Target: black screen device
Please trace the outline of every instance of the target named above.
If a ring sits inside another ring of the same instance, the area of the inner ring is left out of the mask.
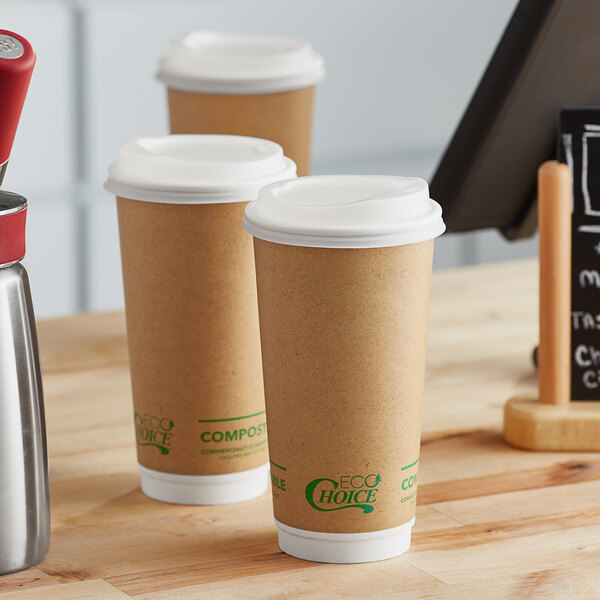
[[[520,0],[476,90],[457,128],[438,165],[430,185],[431,197],[441,204],[448,233],[493,227],[498,229],[509,239],[528,237],[534,233],[536,226],[536,191],[537,169],[546,160],[557,157],[557,136],[560,110],[567,106],[600,106],[600,0]]]

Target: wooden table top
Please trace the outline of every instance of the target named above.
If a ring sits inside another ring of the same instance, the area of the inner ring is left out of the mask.
[[[362,565],[323,565],[295,559],[278,551],[269,495],[238,505],[218,507],[175,506],[153,501],[140,493],[135,452],[123,314],[84,315],[39,323],[45,389],[51,477],[52,535],[49,556],[37,567],[0,578],[0,599],[166,599],[385,598],[471,599],[524,598],[600,598],[600,455],[588,453],[532,453],[508,447],[501,438],[502,407],[509,396],[537,386],[529,355],[537,340],[537,265],[533,260],[435,272],[433,284],[418,507],[411,551],[397,559]]]

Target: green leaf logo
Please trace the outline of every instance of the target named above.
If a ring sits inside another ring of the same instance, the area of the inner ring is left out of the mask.
[[[310,482],[305,489],[305,496],[310,506],[319,511],[327,512],[340,510],[350,508],[357,508],[362,510],[366,514],[373,512],[374,506],[365,502],[359,502],[357,498],[359,495],[356,490],[347,490],[339,489],[340,483],[330,478],[317,478]],[[366,493],[366,497],[370,497],[368,490],[359,490]],[[382,480],[378,475],[378,483]]]

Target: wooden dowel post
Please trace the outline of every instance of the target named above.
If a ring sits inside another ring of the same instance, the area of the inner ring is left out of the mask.
[[[538,211],[540,282],[539,302],[540,334],[539,355],[538,359],[539,371],[539,398],[541,402],[551,404],[565,404],[570,401],[571,383],[571,367],[570,363],[571,345],[571,234],[572,204],[572,178],[570,169],[565,165],[552,160],[541,165],[538,171]]]
[[[505,441],[517,447],[531,450],[554,451],[600,451],[600,402],[571,400],[571,290],[572,178],[570,170],[566,165],[551,161],[543,164],[538,171],[538,216],[540,267],[540,342],[538,355],[539,375],[539,395],[522,394],[509,399],[505,405],[503,429]]]

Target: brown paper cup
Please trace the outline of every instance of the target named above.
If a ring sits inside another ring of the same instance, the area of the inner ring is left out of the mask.
[[[353,534],[384,531],[410,524],[415,514],[421,418],[433,241],[388,248],[356,249],[309,248],[275,244],[255,238],[255,249],[275,519],[282,527],[313,532]],[[319,559],[327,560],[327,552]]]
[[[116,195],[120,238],[136,439],[142,491],[154,499],[185,504],[225,504],[253,498],[268,490],[269,468],[252,237],[241,226],[247,201],[256,197],[261,184],[293,177],[295,166],[276,143],[238,136],[184,136],[130,139],[122,143],[118,159],[111,165],[105,187]]]
[[[197,30],[174,38],[159,62],[157,77],[167,86],[171,132],[241,135],[271,140],[283,147],[284,154],[296,162],[298,175],[305,175],[309,172],[313,98],[314,87],[325,75],[323,57],[316,52],[308,41],[293,37],[232,33]]]
[[[275,521],[281,549],[294,556],[321,562],[365,562],[389,558],[408,550],[415,515],[428,318],[434,239],[445,230],[439,205],[429,198],[427,185],[422,179],[347,175],[302,178],[265,187],[245,211],[245,228],[255,236],[254,245]]]
[[[245,203],[192,205],[163,204],[117,198],[138,458],[140,465],[154,471],[183,475],[219,475],[254,470],[267,463],[267,444],[251,237],[241,227]]]
[[[168,99],[171,133],[229,134],[256,137],[273,141],[282,146],[285,154],[296,163],[299,176],[308,174],[310,169],[310,156],[313,98],[314,87],[290,91],[250,95],[228,95],[195,93],[168,89]]]

